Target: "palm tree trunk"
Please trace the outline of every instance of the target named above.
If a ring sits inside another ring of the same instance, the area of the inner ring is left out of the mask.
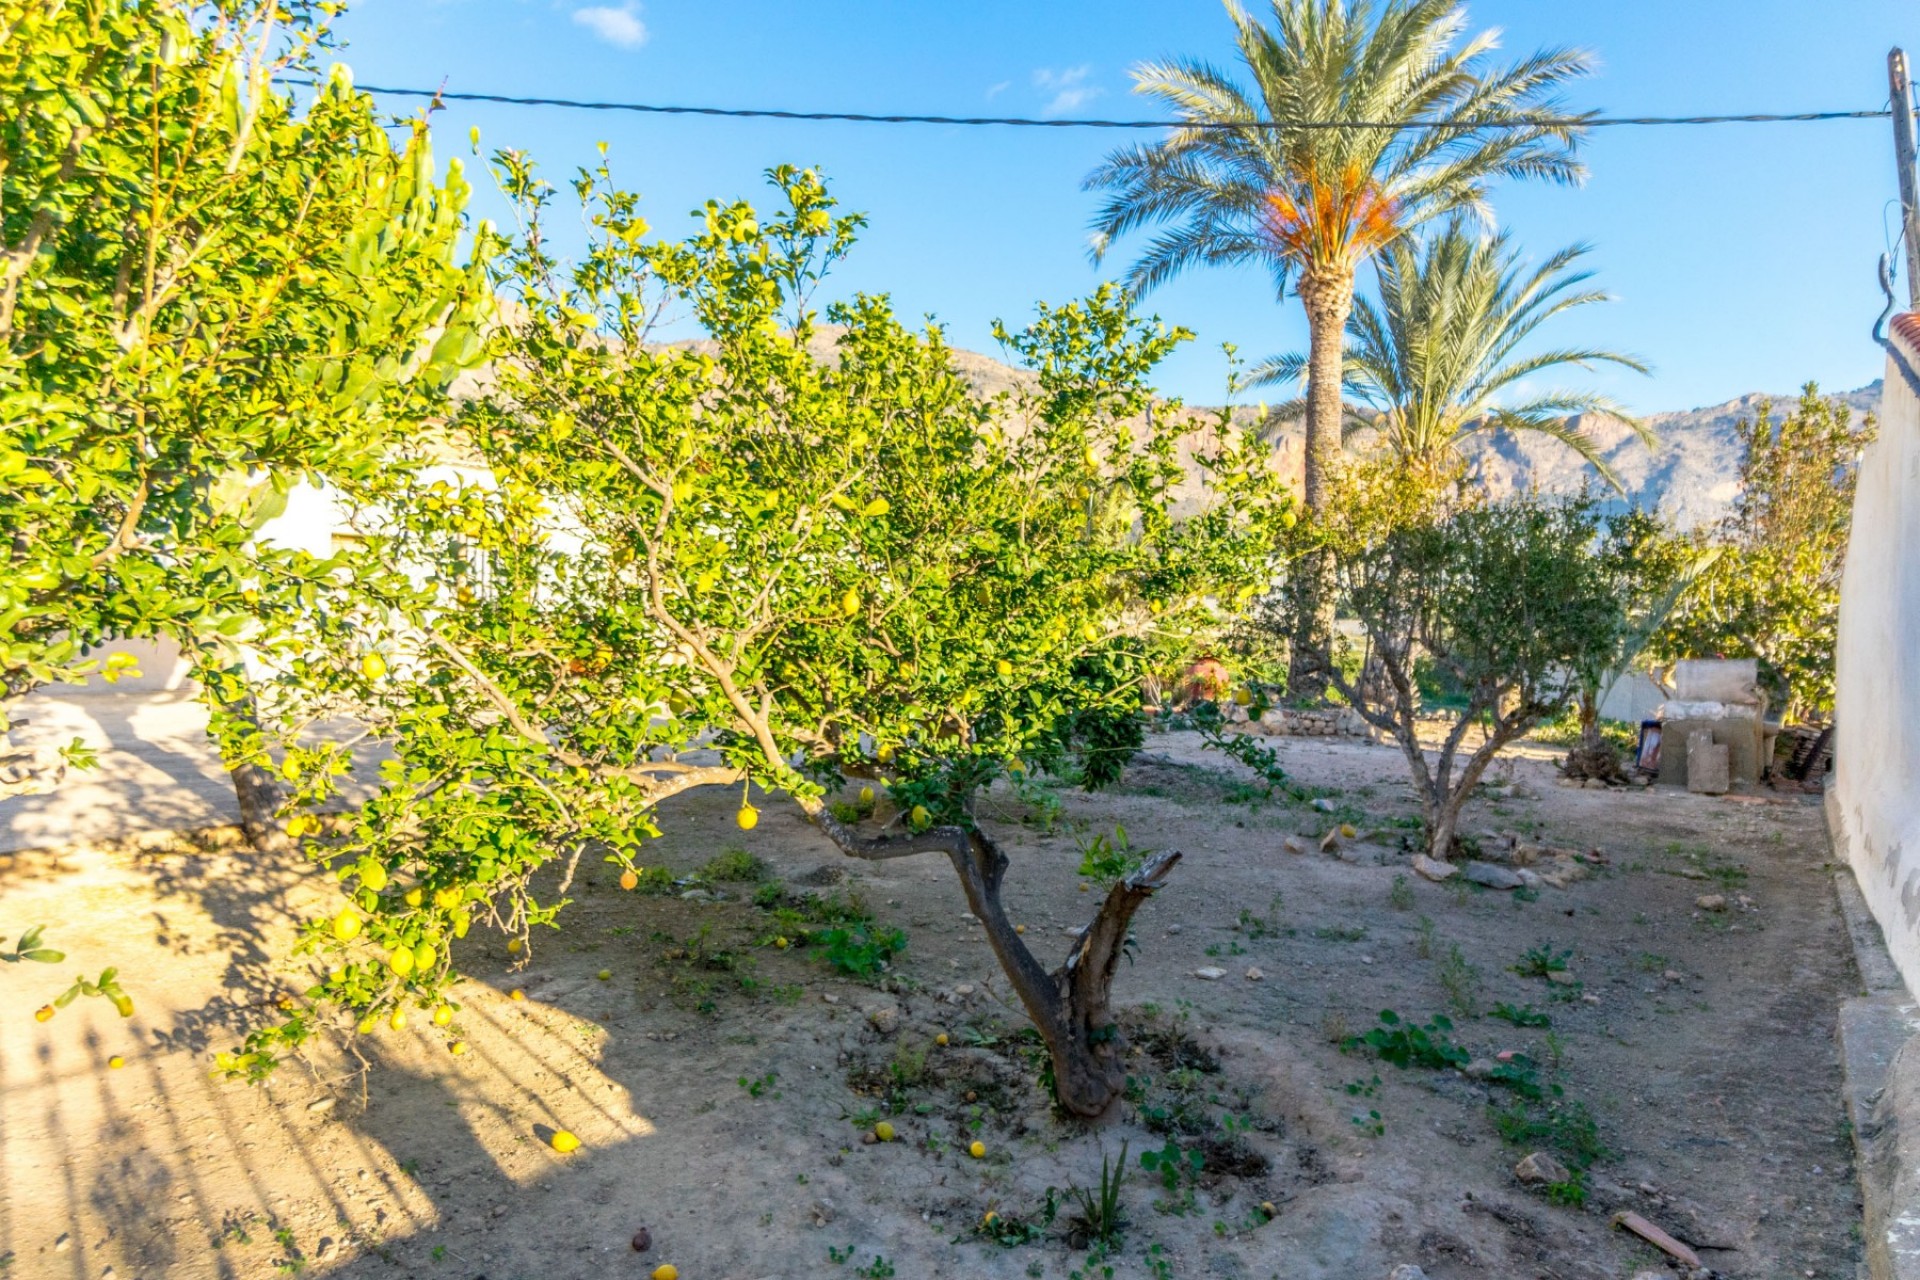
[[[1354,279],[1351,270],[1302,275],[1298,287],[1311,330],[1306,394],[1304,503],[1310,517],[1324,516],[1330,503],[1332,474],[1341,452],[1343,404],[1342,397],[1345,328],[1353,305]],[[1323,552],[1302,567],[1303,590],[1290,659],[1289,696],[1295,700],[1324,698],[1327,682],[1323,667],[1331,659],[1330,642],[1334,619],[1331,564]]]

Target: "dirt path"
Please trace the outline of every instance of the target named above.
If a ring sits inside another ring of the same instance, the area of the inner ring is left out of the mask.
[[[688,898],[624,893],[598,876],[517,973],[496,941],[472,939],[454,1028],[414,1025],[368,1038],[365,1080],[334,1060],[317,1075],[292,1065],[264,1090],[214,1082],[208,1062],[280,993],[299,989],[304,962],[284,961],[293,922],[321,914],[331,889],[303,872],[221,848],[134,856],[104,848],[0,861],[4,934],[41,921],[71,956],[59,973],[13,965],[0,981],[0,1245],[4,1277],[484,1276],[491,1280],[641,1275],[668,1261],[688,1280],[832,1276],[1096,1277],[1062,1195],[1048,1223],[1046,1188],[1098,1184],[1102,1154],[1131,1153],[1113,1275],[1365,1280],[1412,1261],[1433,1277],[1624,1278],[1655,1256],[1608,1226],[1609,1211],[1631,1207],[1694,1242],[1725,1277],[1852,1277],[1859,1221],[1832,1036],[1836,1003],[1854,984],[1814,806],[1557,789],[1539,759],[1516,762],[1526,796],[1478,804],[1467,826],[1605,854],[1585,880],[1523,895],[1412,879],[1394,842],[1411,810],[1394,751],[1318,740],[1282,743],[1289,765],[1335,812],[1258,801],[1246,777],[1174,734],[1110,796],[1069,796],[1058,831],[1003,821],[1015,859],[1008,899],[1042,953],[1057,958],[1092,907],[1077,875],[1076,835],[1124,823],[1135,844],[1187,852],[1173,884],[1140,915],[1138,961],[1119,976],[1139,1082],[1122,1118],[1092,1133],[1049,1116],[1030,1047],[946,865],[931,859],[849,867],[785,809],[771,805],[749,845],[793,903],[858,895],[911,940],[883,990],[774,941],[795,926],[752,904],[752,882],[716,882]],[[1499,1049],[1529,1054],[1543,1098],[1529,1107],[1511,1085],[1341,1050],[1386,1008],[1418,1024],[1443,1013],[1482,1074]],[[726,796],[676,802],[657,856],[685,876],[737,841]],[[130,1022],[88,1000],[39,1025],[31,1011],[74,970],[118,963],[140,1009]],[[1557,1143],[1565,1159],[1601,1153],[1558,1205],[1513,1178],[1518,1156]],[[1138,1159],[1171,1143],[1204,1166],[1167,1186]],[[1512,973],[1533,948],[1565,960],[1568,982]],[[1517,1027],[1490,1015],[1499,1003],[1543,1013],[1551,1026]],[[578,1133],[584,1149],[560,1158],[540,1140],[552,1125]],[[1323,854],[1315,837],[1345,820],[1361,833]],[[891,1144],[860,1141],[878,1117],[899,1131]],[[1727,896],[1724,913],[1695,908],[1701,894]]]

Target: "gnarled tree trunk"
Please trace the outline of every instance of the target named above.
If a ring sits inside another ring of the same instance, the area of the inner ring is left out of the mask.
[[[1111,984],[1124,951],[1130,922],[1138,908],[1161,887],[1181,856],[1178,851],[1161,852],[1113,887],[1063,963],[1050,973],[1041,965],[1007,917],[999,896],[1008,858],[988,835],[976,828],[942,827],[907,836],[866,838],[839,822],[816,797],[801,802],[808,816],[845,854],[868,859],[888,859],[938,850],[946,853],[958,874],[973,914],[982,922],[991,948],[1047,1047],[1053,1065],[1057,1100],[1068,1112],[1087,1118],[1102,1117],[1121,1095],[1125,1085],[1125,1044],[1110,1010]]]

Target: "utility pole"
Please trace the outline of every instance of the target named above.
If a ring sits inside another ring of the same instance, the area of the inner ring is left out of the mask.
[[[1920,176],[1916,176],[1916,143],[1912,87],[1906,53],[1896,46],[1888,56],[1892,117],[1894,127],[1910,309],[1920,312]]]

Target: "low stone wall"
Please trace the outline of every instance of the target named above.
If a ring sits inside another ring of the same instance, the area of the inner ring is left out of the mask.
[[[1250,716],[1245,708],[1230,704],[1225,712],[1232,731],[1269,736],[1343,736],[1365,738],[1371,737],[1370,726],[1358,713],[1349,708],[1336,707],[1303,709],[1270,708],[1257,719]]]

